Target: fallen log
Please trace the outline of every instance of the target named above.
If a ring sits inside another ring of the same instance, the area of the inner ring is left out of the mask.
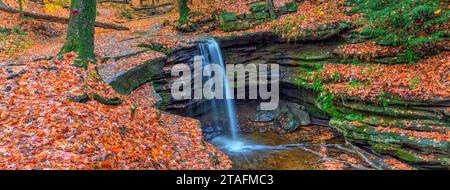
[[[53,22],[57,23],[66,24],[69,22],[69,18],[60,17],[49,15],[43,15],[24,11],[23,14],[24,16],[29,17],[35,18],[35,19],[49,22]],[[112,24],[108,23],[99,22],[95,22],[95,26],[98,27],[107,29],[122,30],[129,30],[129,28],[122,26]],[[19,10],[12,7],[8,6],[0,1],[0,11],[9,12],[7,13],[17,14],[21,12]]]
[[[132,8],[136,11],[148,10],[150,9],[154,10],[161,7],[172,6],[173,6],[173,3],[162,3],[164,4],[157,5],[153,5],[141,7],[137,7],[131,6],[131,8]]]

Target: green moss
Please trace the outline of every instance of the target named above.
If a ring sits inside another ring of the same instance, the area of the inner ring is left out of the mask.
[[[95,62],[94,49],[94,29],[96,14],[96,8],[94,0],[71,0],[71,12],[78,12],[78,14],[70,14],[69,21],[69,26],[66,41],[59,54],[74,52],[79,53],[74,65],[86,68],[88,61]]]
[[[112,87],[115,91],[119,93],[124,95],[129,94],[132,90],[151,80],[154,75],[158,74],[161,70],[165,63],[165,57],[160,57],[162,58],[157,58],[152,60],[146,61],[140,65],[133,68],[127,71],[122,73],[118,76],[107,81]]]
[[[330,122],[330,126],[334,127],[339,131],[343,133],[345,137],[360,140],[366,142],[370,142],[390,144],[400,144],[427,150],[431,151],[435,150],[442,151],[448,151],[449,142],[445,141],[434,141],[433,139],[425,138],[418,138],[409,136],[404,134],[391,132],[387,132],[376,130],[371,126],[367,125],[363,123],[362,124],[354,125],[348,121],[344,119],[333,118]]]
[[[149,43],[151,44],[141,43],[143,44],[138,44],[138,48],[139,47],[147,48],[161,53],[167,54],[166,55],[171,53],[171,49],[170,49],[166,47],[162,44],[154,42]]]
[[[232,22],[237,20],[237,15],[235,13],[231,12],[224,12],[220,14],[219,18],[219,22],[222,23]]]
[[[220,30],[227,32],[237,31],[241,30],[245,30],[251,28],[253,25],[251,23],[244,21],[232,21],[234,22],[223,23],[219,25]]]
[[[259,20],[268,19],[270,18],[270,14],[267,12],[256,12],[258,13],[254,13],[254,19]]]
[[[183,25],[187,23],[188,21],[188,17],[190,9],[188,8],[187,4],[187,0],[178,0],[178,4],[179,20],[179,25]]]
[[[279,7],[280,12],[287,12],[285,13],[292,12],[297,12],[297,3],[293,1],[294,2],[287,2],[283,5]]]
[[[405,107],[393,106],[381,107],[373,105],[354,103],[346,103],[344,106],[355,110],[369,112],[378,114],[383,115],[395,117],[411,118],[420,119],[425,119],[438,120],[440,119],[436,113],[426,111],[410,109]]]
[[[311,117],[319,119],[323,119],[325,120],[330,119],[330,116],[320,109],[315,105],[314,104],[306,103],[305,106],[306,110],[310,115]]]
[[[258,12],[267,11],[269,8],[270,7],[266,4],[252,4],[254,5],[250,5],[250,11],[253,12]]]
[[[85,93],[83,95],[77,96],[73,96],[69,97],[69,100],[74,102],[83,103],[87,102],[89,100],[89,96]]]
[[[111,98],[105,98],[101,96],[96,93],[94,93],[93,96],[94,99],[103,104],[108,105],[118,105],[122,103],[122,100],[121,99],[117,97]]]

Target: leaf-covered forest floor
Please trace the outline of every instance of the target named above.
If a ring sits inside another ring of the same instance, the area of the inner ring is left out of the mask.
[[[198,121],[163,113],[153,107],[156,98],[148,95],[154,93],[151,85],[145,85],[125,96],[115,93],[110,86],[98,78],[93,65],[86,71],[70,65],[76,55],[66,54],[62,60],[38,61],[34,60],[56,55],[63,44],[66,36],[67,25],[30,20],[19,22],[18,15],[12,15],[0,11],[0,27],[15,28],[19,31],[1,38],[0,45],[0,83],[1,89],[0,108],[0,169],[227,169],[231,168],[231,163],[225,154],[203,140]],[[106,3],[98,6],[97,21],[109,22],[129,27],[130,31],[119,31],[97,28],[95,34],[95,54],[98,59],[123,55],[142,50],[138,45],[149,42],[156,42],[169,49],[188,43],[193,36],[204,35],[221,37],[243,35],[256,32],[274,32],[287,39],[298,39],[305,35],[305,31],[313,29],[319,25],[331,25],[341,22],[355,23],[362,15],[349,16],[343,13],[350,8],[343,6],[343,1],[333,1],[319,4],[315,1],[306,1],[297,6],[297,12],[281,16],[278,20],[262,24],[245,30],[230,32],[216,30],[185,33],[179,32],[175,27],[178,15],[175,11],[139,19],[142,15],[132,12],[133,20],[118,16],[116,7]],[[420,60],[417,64],[384,65],[372,64],[326,64],[317,75],[322,80],[334,80],[335,83],[323,84],[329,91],[336,94],[370,100],[376,99],[381,93],[390,93],[406,99],[421,100],[450,99],[450,56],[448,49],[440,54]],[[345,57],[385,56],[404,51],[399,48],[374,45],[372,41],[347,45],[334,52]],[[207,6],[202,5],[191,7],[191,11],[202,13],[199,19],[215,11],[224,9],[239,14],[249,12],[247,3],[251,0],[223,0]],[[107,71],[113,74],[129,68],[146,60],[164,56],[162,52],[150,50],[137,56],[122,59]],[[450,132],[445,133],[426,133],[439,140],[450,141]],[[58,9],[46,13],[66,17],[69,13],[69,9]],[[29,1],[25,9],[31,9],[37,12],[44,12],[44,8]],[[122,101],[119,105],[111,106],[100,102],[104,100],[118,100]],[[400,169],[412,169],[395,160],[389,160]],[[343,169],[334,163],[325,163],[326,169]],[[99,61],[97,65],[109,65],[113,60],[103,62]],[[3,0],[4,3],[15,6],[15,1]],[[288,1],[274,1],[278,7]],[[281,29],[287,25],[292,28],[286,32]],[[439,46],[450,46],[447,41]],[[315,78],[310,78],[309,82],[313,83]],[[419,133],[414,134],[422,138]]]
[[[2,97],[0,101],[1,139],[0,168],[5,169],[228,169],[231,163],[224,154],[203,140],[198,121],[191,119],[178,117],[160,112],[153,107],[156,100],[150,95],[154,93],[149,85],[145,85],[126,96],[121,96],[114,92],[111,87],[98,78],[93,67],[87,70],[71,66],[75,54],[66,54],[63,60],[57,61],[48,61],[28,62],[21,64],[1,65],[1,75]],[[117,97],[122,102],[118,105],[110,106],[100,102],[104,99],[117,101]]]

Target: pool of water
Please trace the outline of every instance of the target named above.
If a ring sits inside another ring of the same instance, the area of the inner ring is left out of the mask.
[[[320,161],[318,157],[302,150],[296,147],[301,146],[305,146],[310,147],[310,144],[306,143],[291,144],[287,142],[277,134],[270,132],[266,133],[262,133],[254,132],[256,133],[244,134],[240,134],[240,142],[231,142],[228,140],[224,140],[225,137],[218,137],[212,140],[211,143],[223,151],[229,156],[233,163],[233,169],[252,170],[306,170],[321,169],[316,165]]]
[[[319,152],[321,148],[321,141],[296,141],[283,135],[271,131],[266,130],[271,127],[270,123],[260,126],[252,122],[248,122],[248,117],[258,104],[257,102],[236,105],[237,117],[239,125],[241,129],[237,139],[230,138],[229,132],[225,130],[221,135],[209,140],[210,143],[221,150],[229,156],[233,163],[233,169],[240,170],[317,170],[322,169],[320,166],[321,160],[318,156],[302,149],[304,147]],[[217,115],[205,114],[198,118],[203,124],[211,122],[212,118],[217,119]],[[343,138],[337,138],[327,143],[333,143],[344,144]],[[244,128],[251,128],[256,129],[249,132],[245,132]],[[302,135],[316,135],[316,133],[302,133]],[[220,122],[226,126],[225,118]],[[264,128],[264,132],[260,132],[259,128]]]

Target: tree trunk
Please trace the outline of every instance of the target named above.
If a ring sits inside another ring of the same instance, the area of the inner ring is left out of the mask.
[[[266,0],[267,4],[269,7],[269,12],[271,19],[276,19],[275,6],[273,0]]]
[[[75,63],[81,67],[86,67],[89,60],[94,61],[94,35],[96,12],[96,0],[71,0],[71,10],[69,19],[69,23],[66,41],[59,54],[70,52],[74,52],[78,53],[78,59],[82,61]]]
[[[189,9],[187,5],[187,0],[178,0],[178,4],[179,20],[179,24],[182,25],[187,23],[188,21],[188,15],[190,10]]]
[[[21,21],[24,17],[23,8],[23,0],[18,0],[19,12],[20,10],[19,14],[19,18]]]

